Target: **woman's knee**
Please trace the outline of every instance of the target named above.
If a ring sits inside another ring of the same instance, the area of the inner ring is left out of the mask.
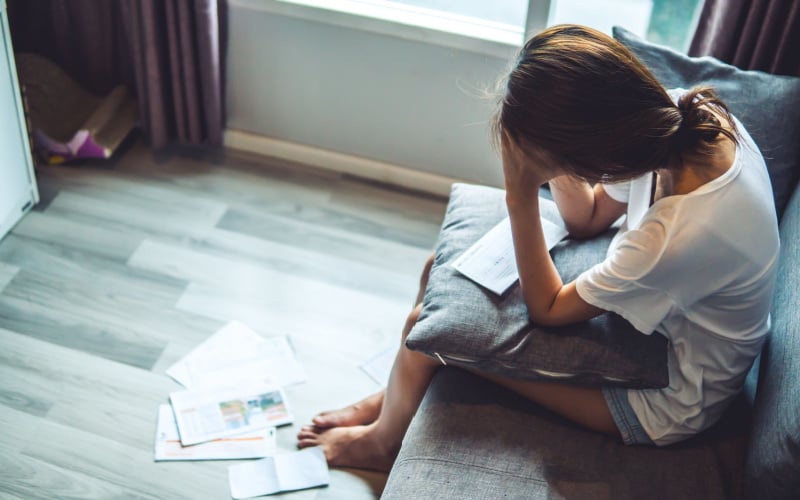
[[[402,334],[403,346],[409,333],[418,320],[422,309],[422,304],[418,304],[410,313],[407,318]]]
[[[421,282],[426,282],[428,277],[430,273],[434,262],[435,255],[433,252],[428,258],[425,263],[423,271],[421,275]]]

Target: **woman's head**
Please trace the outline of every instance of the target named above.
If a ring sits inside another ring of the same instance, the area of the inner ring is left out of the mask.
[[[727,109],[710,88],[694,88],[676,106],[666,91],[645,66],[623,45],[596,30],[576,25],[559,25],[547,29],[527,42],[520,53],[515,66],[508,75],[494,123],[494,134],[506,133],[518,147],[542,149],[561,161],[564,172],[592,181],[623,181],[655,169],[668,167],[675,158],[686,153],[707,153],[721,132],[735,141],[735,135],[725,129],[708,109],[709,104],[732,124]]]

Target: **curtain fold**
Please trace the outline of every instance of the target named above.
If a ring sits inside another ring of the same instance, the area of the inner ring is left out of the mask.
[[[688,54],[694,56],[710,55],[743,69],[759,70],[775,74],[800,76],[800,2],[781,0],[706,0]]]
[[[126,84],[136,96],[142,128],[154,149],[161,149],[172,142],[217,147],[221,146],[224,126],[224,59],[227,40],[227,5],[225,0],[125,0],[110,2],[103,0],[50,0],[44,1],[8,0],[9,18],[16,50],[36,52],[56,62],[81,84],[94,93],[105,94],[118,84]]]

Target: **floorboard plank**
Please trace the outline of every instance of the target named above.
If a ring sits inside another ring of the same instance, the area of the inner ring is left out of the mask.
[[[36,433],[36,441],[30,442],[22,448],[21,454],[73,473],[82,474],[94,479],[93,484],[109,484],[123,489],[128,495],[149,498],[228,498],[227,471],[224,463],[158,463],[152,461],[152,457],[139,452],[134,448],[91,433],[66,427],[61,424],[12,412],[5,412],[4,420],[10,427]],[[43,447],[37,441],[49,444]],[[88,454],[82,450],[92,450]]]
[[[179,298],[189,281],[128,266],[125,261],[120,261],[115,258],[108,258],[104,253],[70,247],[57,240],[40,240],[15,234],[11,234],[0,242],[0,261],[22,269],[27,273],[40,274],[59,282],[80,284],[86,286],[87,294],[94,290],[98,293],[116,292],[128,295],[158,306],[170,306]]]
[[[62,170],[62,175],[56,178],[47,178],[42,182],[60,191],[47,208],[53,207],[53,203],[72,206],[84,203],[91,207],[112,208],[112,213],[104,215],[112,217],[117,210],[127,209],[146,218],[149,215],[156,219],[162,218],[168,214],[171,220],[200,225],[214,225],[227,208],[227,204],[218,200],[207,199],[195,193],[189,194],[154,183],[147,178],[133,177],[118,171]],[[96,204],[92,204],[87,199],[95,200]],[[68,196],[69,200],[58,199]]]
[[[215,256],[225,257],[271,270],[306,278],[379,296],[390,299],[407,301],[416,296],[419,280],[418,276],[408,273],[402,273],[385,265],[372,265],[326,253],[321,249],[308,250],[287,244],[258,238],[244,234],[212,227],[180,241],[181,246],[191,250]]]
[[[99,323],[96,313],[89,317],[86,306],[76,305],[71,297],[63,297],[53,290],[53,286],[32,280],[19,283],[19,292],[23,297],[8,296],[7,292],[0,296],[0,325],[27,335],[56,344],[94,354],[101,357],[148,369],[154,365],[166,346],[166,342],[140,333],[127,327],[126,321],[116,321],[111,325]],[[45,303],[52,297],[56,297],[57,302],[46,304],[28,301],[29,296],[43,297]]]
[[[430,248],[421,248],[373,237],[293,220],[268,214],[262,214],[231,208],[223,217],[217,227],[246,234],[266,240],[279,242],[309,250],[316,250],[354,261],[396,270],[402,273],[418,274],[432,250],[432,243]]]
[[[0,375],[5,389],[23,394],[48,410],[39,416],[79,429],[152,453],[157,405],[167,402],[169,392],[182,389],[179,385],[167,377],[121,363],[99,358],[87,353],[63,347],[0,328]]]
[[[103,500],[111,498],[146,498],[145,494],[133,496],[129,490],[97,479],[93,477],[82,473],[71,471],[19,453],[9,453],[0,445],[0,497],[7,499],[16,498],[22,500],[41,498],[52,493],[50,498],[69,499],[92,499]],[[159,498],[150,494],[150,498]]]
[[[224,212],[217,207],[209,213],[201,212],[197,214],[187,211],[172,213],[168,205],[158,205],[136,200],[130,203],[125,203],[97,198],[67,191],[61,191],[50,204],[45,213],[65,216],[84,223],[103,224],[113,229],[124,230],[144,231],[150,234],[180,237],[202,228],[214,226]]]
[[[349,214],[368,220],[385,227],[391,227],[396,232],[404,235],[399,241],[413,242],[423,248],[430,249],[437,239],[446,206],[446,200],[438,197],[401,192],[378,187],[364,181],[345,179],[339,185],[331,198],[329,206],[337,212]]]
[[[0,294],[16,275],[20,269],[19,267],[5,262],[0,262]]]
[[[155,364],[168,342],[178,339],[186,346],[199,342],[221,326],[221,322],[176,310],[173,306],[182,295],[185,282],[128,267],[123,264],[81,252],[65,249],[56,244],[47,244],[11,235],[0,244],[0,260],[9,261],[22,268],[0,296],[0,325],[31,336],[114,360],[149,369]]]
[[[351,322],[372,321],[377,317],[389,318],[396,317],[398,309],[397,301],[389,300],[359,290],[333,285],[314,279],[274,270],[227,257],[207,254],[180,246],[145,240],[131,257],[128,263],[131,267],[142,269],[172,278],[189,282],[196,289],[207,284],[206,291],[217,290],[220,300],[227,294],[233,294],[242,301],[252,297],[272,309],[274,314],[283,311],[284,316],[308,314],[330,315],[331,321],[346,320]],[[405,311],[405,307],[401,307],[401,318]],[[408,303],[412,302],[414,298],[408,297]]]
[[[145,237],[128,231],[122,231],[96,224],[83,223],[74,221],[66,217],[60,217],[52,213],[32,212],[25,216],[12,231],[14,235],[20,236],[44,242],[57,242],[61,246],[95,254],[111,259],[123,262],[129,258],[132,253]]]

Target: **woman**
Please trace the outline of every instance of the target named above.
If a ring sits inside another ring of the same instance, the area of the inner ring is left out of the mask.
[[[502,153],[507,200],[523,296],[532,322],[544,325],[563,325],[585,320],[610,310],[622,316],[645,335],[657,330],[670,339],[668,388],[639,390],[576,387],[556,383],[516,380],[486,373],[477,373],[587,428],[621,438],[628,445],[666,445],[686,439],[712,425],[739,391],[767,333],[779,244],[771,187],[764,161],[748,134],[710,87],[668,93],[626,47],[601,33],[581,26],[563,25],[546,30],[526,43],[507,81],[494,127]],[[320,414],[298,434],[299,447],[321,445],[330,464],[388,470],[439,362],[402,347],[398,353],[387,389],[345,409]],[[545,246],[539,216],[538,193],[546,182],[572,237],[587,238],[602,232],[625,213],[626,221],[609,248],[606,260],[581,274],[574,282],[563,284]],[[420,313],[420,304],[411,313],[403,331],[404,340]],[[423,273],[420,296],[425,288],[430,262]]]

